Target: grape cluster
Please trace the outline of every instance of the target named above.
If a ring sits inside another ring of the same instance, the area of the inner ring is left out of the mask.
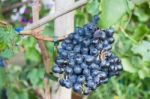
[[[122,67],[120,59],[114,55],[111,51],[112,47],[112,43],[114,42],[113,33],[115,32],[111,28],[104,30],[99,29],[96,25],[98,22],[99,18],[98,16],[94,16],[93,20],[89,23],[83,26],[83,28],[79,27],[76,27],[74,32],[68,35],[68,37],[62,42],[60,47],[58,50],[58,55],[55,61],[55,65],[53,68],[53,72],[61,75],[59,81],[60,85],[65,87],[68,88],[72,88],[74,92],[79,93],[86,95],[88,95],[91,91],[96,89],[98,86],[107,82],[108,82],[109,78],[113,76],[118,75],[122,69]]]

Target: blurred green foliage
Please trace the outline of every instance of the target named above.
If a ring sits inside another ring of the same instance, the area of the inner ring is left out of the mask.
[[[114,53],[121,58],[124,70],[120,76],[112,78],[107,84],[101,86],[94,92],[89,96],[89,99],[149,99],[150,95],[150,88],[149,84],[150,80],[150,0],[89,0],[89,3],[85,6],[76,10],[75,19],[75,26],[82,26],[90,20],[93,15],[100,14],[100,19],[99,26],[102,28],[107,28],[111,26],[116,29],[115,36],[115,43],[113,46],[113,53]],[[24,56],[26,60],[26,64],[23,66],[18,66],[11,64],[6,68],[0,68],[0,89],[5,88],[7,91],[8,99],[37,99],[34,91],[37,87],[43,89],[43,79],[45,75],[45,71],[44,70],[40,52],[37,46],[37,41],[32,37],[26,37],[18,36],[11,27],[4,28],[0,27],[0,56],[6,59],[11,58],[14,54],[19,52],[22,47],[24,50]],[[56,56],[56,51],[54,47],[54,44],[49,42],[44,42],[47,48],[51,59],[51,65],[52,65]],[[48,36],[54,36],[54,22],[51,22],[46,25],[42,34]],[[0,17],[1,15],[4,19],[9,21],[8,14],[2,14],[1,12]],[[42,8],[41,15],[42,16],[47,14],[47,11]],[[47,76],[49,76],[50,80],[58,80],[51,74]],[[18,24],[18,22],[13,22],[14,26],[22,26],[22,24]],[[2,2],[0,5],[2,7],[7,5],[6,1],[4,4]],[[19,1],[20,0],[15,0],[15,3]],[[51,82],[50,85],[54,85]]]

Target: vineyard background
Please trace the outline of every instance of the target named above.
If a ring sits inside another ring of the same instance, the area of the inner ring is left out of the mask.
[[[106,84],[101,86],[95,91],[86,98],[91,99],[149,99],[150,95],[150,88],[149,84],[150,80],[150,0],[89,0],[87,4],[75,10],[74,26],[82,26],[87,23],[91,20],[92,16],[99,14],[100,18],[99,27],[104,28],[113,27],[115,30],[115,44],[113,44],[113,53],[121,58],[124,70],[118,78],[114,77]],[[47,77],[49,81],[48,85],[51,87],[57,82],[57,78],[51,73],[45,75],[44,65],[42,59],[41,55],[40,50],[37,44],[37,40],[31,36],[24,36],[14,31],[19,27],[23,27],[33,22],[32,17],[33,17],[32,10],[32,0],[25,1],[17,0],[1,0],[0,3],[0,56],[1,60],[5,60],[5,63],[1,61],[0,72],[0,83],[1,95],[1,99],[3,99],[6,89],[7,93],[8,99],[37,99],[41,94],[45,94],[40,90],[44,90],[45,86],[43,79]],[[52,0],[43,0],[41,3],[41,8],[39,17],[41,18],[49,14],[55,14],[55,2]],[[50,68],[52,68],[56,54],[56,49],[53,42],[45,41],[46,48],[50,57]],[[54,21],[51,21],[41,27],[43,28],[42,35],[49,37],[54,37]],[[12,25],[3,24],[6,22]],[[19,6],[16,4],[20,4]]]

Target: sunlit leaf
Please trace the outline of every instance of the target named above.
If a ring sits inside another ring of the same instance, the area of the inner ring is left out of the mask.
[[[27,49],[27,50],[25,54],[26,59],[34,62],[39,62],[41,59],[40,53],[34,48],[31,48]]]
[[[148,21],[149,17],[149,15],[147,15],[144,11],[144,9],[136,8],[134,11],[134,15],[136,15],[139,21],[144,22]]]
[[[132,49],[132,51],[136,54],[137,54],[141,55],[144,61],[150,61],[150,42],[148,41],[143,41],[137,45],[135,45]]]
[[[87,12],[93,16],[98,14],[99,12],[98,7],[99,9],[99,4],[98,0],[89,0],[89,2],[86,7]],[[93,7],[93,5],[94,5],[94,6]]]
[[[139,24],[135,30],[134,29],[134,33],[132,37],[134,40],[139,41],[143,39],[146,35],[147,33],[148,35],[149,30],[147,26],[144,24]]]
[[[127,1],[125,0],[101,0],[101,3],[100,8],[102,12],[100,16],[101,16],[101,18],[100,25],[105,28],[109,27],[116,23],[123,15],[128,9]]]
[[[120,59],[122,60],[123,68],[124,70],[128,72],[133,73],[137,72],[136,67],[135,69],[131,63],[130,63],[128,59],[124,58]]]

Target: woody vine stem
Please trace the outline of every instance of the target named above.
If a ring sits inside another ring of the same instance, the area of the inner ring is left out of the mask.
[[[19,34],[22,35],[30,35],[36,38],[36,39],[43,40],[47,41],[52,42],[54,41],[54,37],[47,37],[42,35],[38,33],[31,33],[35,31],[32,30],[35,29],[49,22],[50,21],[55,19],[72,11],[84,5],[89,1],[87,0],[79,0],[81,1],[77,1],[76,3],[69,7],[64,9],[62,12],[56,12],[53,14],[47,16],[37,21],[32,24],[25,27],[24,26],[24,30]],[[66,37],[57,37],[57,41],[61,41]],[[37,31],[41,31],[39,28]]]

